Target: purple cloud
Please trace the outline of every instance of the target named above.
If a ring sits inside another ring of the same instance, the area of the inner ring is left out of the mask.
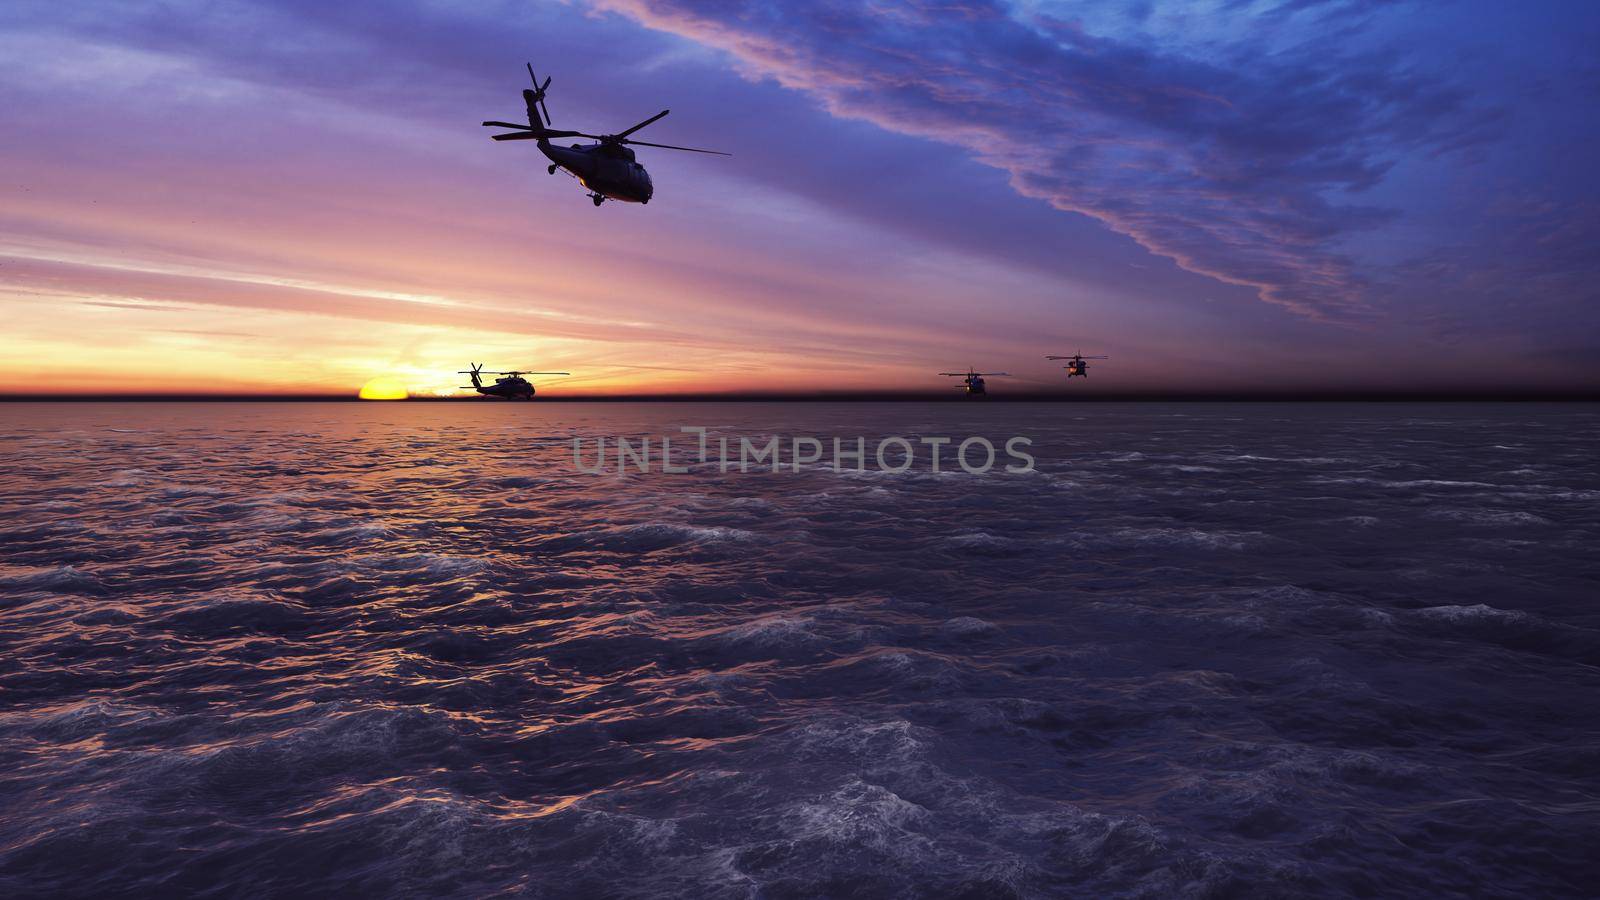
[[[1387,220],[1386,210],[1346,199],[1380,182],[1397,156],[1421,151],[1438,153],[1477,142],[1495,117],[1472,107],[1459,91],[1408,71],[1394,57],[1346,50],[1331,40],[1305,40],[1291,52],[1269,52],[1257,44],[1207,45],[1203,54],[1093,34],[1079,23],[1023,11],[996,0],[885,5],[836,0],[799,5],[757,0],[732,3],[689,0],[598,0],[601,7],[731,53],[751,72],[818,97],[832,113],[964,147],[982,162],[1005,170],[1020,193],[1096,219],[1191,271],[1252,289],[1264,300],[1316,318],[1352,319],[1367,312],[1366,280],[1340,248],[1341,239]],[[1343,16],[1359,19],[1371,4],[1312,3],[1319,26],[1332,34]],[[1295,9],[1277,8],[1278,18],[1295,15]]]

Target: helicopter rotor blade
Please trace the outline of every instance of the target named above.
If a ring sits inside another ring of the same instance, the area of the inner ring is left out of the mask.
[[[513,123],[498,121],[484,121],[481,126],[490,127],[494,127],[507,128],[526,131],[532,131],[533,129],[531,125]]]
[[[615,139],[622,139],[635,132],[664,117],[669,114],[670,110],[664,110],[659,113],[613,136]]]
[[[570,130],[545,130],[543,134],[547,137],[583,137],[596,140],[600,140],[601,136]]]
[[[621,143],[693,152],[718,155],[730,156],[733,154],[719,151],[692,148],[626,139],[621,139]]]
[[[521,130],[514,133],[491,136],[495,140],[513,140],[544,139],[567,137],[577,137],[596,138],[596,136],[574,131],[556,131],[546,130],[542,132],[536,132],[524,126]],[[488,125],[504,125],[504,123],[484,123]]]

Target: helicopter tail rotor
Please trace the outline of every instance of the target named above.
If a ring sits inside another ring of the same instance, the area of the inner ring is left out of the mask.
[[[531,62],[526,64],[527,70],[533,85],[533,90],[523,90],[524,97],[527,104],[530,125],[534,126],[537,130],[542,130],[552,124],[544,99],[552,78],[548,75],[541,86],[531,66]]]
[[[483,121],[482,126],[511,129],[510,133],[493,135],[491,139],[499,141],[534,140],[539,141],[557,138],[580,136],[601,139],[602,136],[567,130],[555,130],[550,128],[551,120],[544,98],[553,78],[548,75],[541,84],[528,62],[527,69],[534,87],[523,89],[522,93],[526,104],[528,125],[503,121]]]

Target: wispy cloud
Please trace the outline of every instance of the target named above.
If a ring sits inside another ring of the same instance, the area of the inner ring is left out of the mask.
[[[1479,141],[1495,120],[1495,112],[1475,108],[1460,90],[1408,70],[1399,58],[1347,50],[1338,41],[1307,37],[1290,53],[1270,54],[1246,38],[1194,47],[1094,34],[1079,21],[996,0],[897,3],[656,0],[598,0],[599,7],[730,52],[750,73],[816,96],[836,115],[868,120],[887,129],[960,145],[984,163],[1006,170],[1018,192],[1096,219],[1193,272],[1254,289],[1262,299],[1316,317],[1352,317],[1366,308],[1364,277],[1340,249],[1340,239],[1386,220],[1387,210],[1351,198],[1378,183],[1400,154],[1444,151]],[[1309,7],[1323,29],[1345,17],[1358,22],[1370,3],[1271,4],[1258,14],[1288,18]]]

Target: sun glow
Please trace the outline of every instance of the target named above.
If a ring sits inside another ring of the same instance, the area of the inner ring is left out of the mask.
[[[359,398],[365,400],[403,400],[409,397],[406,385],[396,378],[384,377],[374,378],[366,382],[359,391]]]

